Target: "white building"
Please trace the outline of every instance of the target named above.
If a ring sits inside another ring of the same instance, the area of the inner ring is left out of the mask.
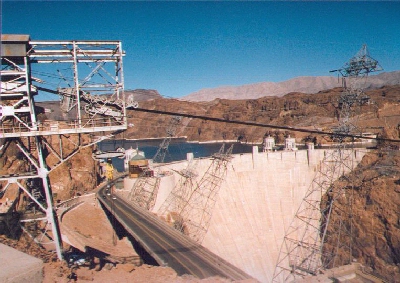
[[[275,139],[273,137],[269,136],[267,137],[265,137],[264,141],[263,152],[269,151],[273,151],[273,150],[275,146]]]
[[[128,171],[129,167],[129,162],[132,158],[133,157],[138,154],[143,156],[144,157],[145,157],[145,153],[142,151],[137,150],[139,149],[134,149],[131,147],[130,149],[126,149],[125,151],[125,155],[124,166],[125,171]]]
[[[296,146],[296,143],[295,138],[291,138],[290,135],[285,139],[285,150],[293,151],[298,150]]]

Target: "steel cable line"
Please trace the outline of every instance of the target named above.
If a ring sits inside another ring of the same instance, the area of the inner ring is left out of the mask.
[[[134,111],[151,113],[175,116],[180,116],[190,118],[212,121],[222,123],[235,124],[249,126],[253,126],[265,128],[269,128],[282,130],[286,130],[295,132],[299,132],[315,134],[320,135],[334,135],[336,136],[362,139],[366,137],[360,135],[355,135],[343,133],[325,132],[325,131],[306,129],[287,126],[283,126],[267,124],[263,124],[259,123],[243,121],[233,120],[226,120],[222,118],[204,116],[202,115],[198,115],[183,113],[167,111],[158,110],[154,109],[145,109],[140,107],[132,109]],[[395,139],[375,137],[376,138],[370,138],[378,141],[382,141],[400,143],[400,139]]]

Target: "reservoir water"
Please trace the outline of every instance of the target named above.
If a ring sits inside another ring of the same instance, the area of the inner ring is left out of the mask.
[[[172,139],[166,153],[164,163],[175,161],[185,160],[187,157],[187,153],[193,152],[194,158],[208,157],[218,152],[224,143],[218,142],[208,143],[188,142],[183,138],[179,138],[175,139]],[[99,150],[104,151],[114,151],[118,148],[122,148],[126,149],[133,148],[137,148],[145,153],[145,157],[148,159],[152,159],[156,153],[163,139],[146,139],[142,140],[108,140],[100,142],[98,145]],[[238,142],[225,142],[225,152],[233,143],[233,154],[247,153],[251,153],[253,145],[251,144],[245,144]],[[123,159],[117,158],[113,158],[112,162],[115,168],[119,171],[123,171]]]

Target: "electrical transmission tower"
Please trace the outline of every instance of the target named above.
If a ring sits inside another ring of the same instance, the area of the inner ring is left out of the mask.
[[[154,207],[157,195],[160,182],[160,177],[149,174],[152,172],[151,169],[145,169],[145,171],[138,177],[131,190],[128,196],[128,199],[141,207],[146,209],[150,211]]]
[[[157,151],[153,158],[153,162],[156,163],[163,163],[172,137],[174,137],[176,134],[177,129],[181,122],[182,118],[182,116],[173,116],[168,127],[166,131],[167,135],[168,136],[164,138]]]
[[[158,211],[158,215],[165,217],[166,221],[172,223],[174,228],[184,233],[183,229],[184,227],[183,219],[181,218],[180,213],[185,207],[192,193],[198,185],[196,179],[198,175],[195,171],[195,163],[194,159],[191,159],[188,164],[187,168],[176,172],[181,176],[177,185],[173,188],[171,192]]]
[[[13,187],[18,189],[20,193],[28,197],[41,214],[28,221],[43,221],[45,225],[40,225],[40,230],[55,246],[58,258],[62,260],[62,242],[56,212],[53,205],[53,196],[49,175],[62,164],[78,153],[80,149],[90,146],[108,137],[113,133],[126,130],[127,126],[126,104],[125,102],[122,59],[124,55],[120,41],[31,41],[28,35],[3,35],[1,37],[1,52],[0,131],[0,157],[12,155],[27,165],[12,172],[1,172],[0,180],[3,185],[0,190],[2,196]],[[60,99],[61,105],[50,110],[57,114],[56,121],[40,117],[34,99],[39,92],[43,94],[48,93],[57,95]],[[137,107],[137,103],[131,101],[131,107]],[[40,237],[34,239],[40,243]]]
[[[176,214],[177,221],[174,223],[174,227],[188,236],[197,242],[201,243],[208,229],[214,207],[217,199],[218,193],[226,174],[228,164],[232,158],[232,153],[233,145],[224,153],[224,144],[218,152],[212,156],[212,162],[198,184],[194,184],[193,179],[193,170],[187,170],[181,173],[183,178],[177,187],[175,187],[160,210],[160,215],[165,215],[169,213]]]
[[[134,184],[128,196],[128,199],[138,205],[150,211],[154,207],[159,187],[160,181],[160,177],[155,174],[148,166],[138,178]],[[173,116],[168,127],[166,131],[167,135],[163,140],[160,145],[156,153],[152,159],[153,163],[163,163],[172,137],[176,135],[176,131],[181,122],[182,116]]]
[[[357,110],[370,99],[364,94],[360,80],[366,78],[369,73],[381,70],[378,62],[369,56],[366,45],[364,45],[358,53],[340,69],[336,70],[343,76],[343,85],[344,89],[339,98],[339,124],[332,132],[332,142],[336,145],[333,150],[327,151],[309,188],[290,226],[286,231],[273,277],[273,282],[292,282],[310,275],[317,275],[323,270],[351,263],[352,259],[352,199],[354,176],[347,175],[355,166],[355,153],[352,146],[348,147],[354,141],[349,135],[363,136],[357,126]],[[344,204],[345,210],[336,204],[339,200]]]

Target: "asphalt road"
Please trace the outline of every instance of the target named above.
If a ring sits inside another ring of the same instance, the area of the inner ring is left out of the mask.
[[[178,275],[189,274],[193,275],[201,279],[215,276],[219,276],[235,280],[240,280],[252,278],[244,272],[213,253],[171,227],[148,211],[138,206],[129,204],[117,195],[107,196],[105,190],[104,186],[98,193],[98,198],[105,206],[125,228],[161,266],[167,266],[172,268],[176,271]]]

